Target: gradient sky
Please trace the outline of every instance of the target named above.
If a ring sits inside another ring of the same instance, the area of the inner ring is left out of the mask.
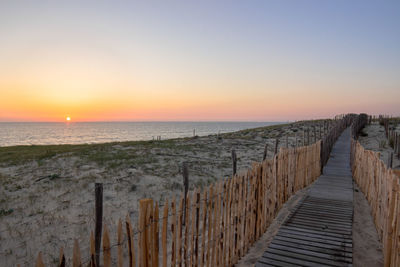
[[[327,117],[350,112],[400,115],[400,1],[319,1],[145,1],[141,2],[93,1],[0,1],[0,121],[64,121],[67,115],[76,121],[194,120],[227,120],[272,121]]]

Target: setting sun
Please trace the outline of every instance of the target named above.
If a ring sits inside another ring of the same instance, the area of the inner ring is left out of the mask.
[[[70,121],[72,119],[69,117],[70,116],[66,117],[66,121]]]

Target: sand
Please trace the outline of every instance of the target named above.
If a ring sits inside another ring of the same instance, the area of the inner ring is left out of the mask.
[[[368,267],[383,266],[383,260],[382,245],[379,239],[373,220],[371,213],[371,209],[365,197],[354,182],[354,197],[353,201],[354,205],[353,230],[353,266]]]
[[[359,141],[364,148],[375,151],[380,152],[380,155],[383,162],[387,164],[390,153],[394,153],[394,150],[389,146],[389,142],[385,135],[385,131],[383,126],[381,126],[378,122],[374,122],[370,124],[372,125],[368,125],[363,129],[362,133],[367,136],[360,135]],[[393,169],[400,169],[400,160],[397,156],[393,156]],[[400,125],[396,126],[396,131],[400,133]]]
[[[231,149],[235,148],[238,159],[238,173],[245,171],[250,167],[252,162],[262,160],[265,144],[268,144],[268,157],[272,157],[276,138],[280,140],[279,147],[286,146],[286,136],[288,136],[288,146],[301,145],[303,141],[303,129],[310,129],[310,142],[314,141],[312,125],[316,126],[318,140],[321,121],[308,121],[241,131],[233,133],[159,141],[114,143],[102,145],[90,145],[83,147],[38,147],[46,152],[39,156],[30,156],[34,148],[26,148],[22,154],[13,154],[13,160],[8,159],[8,150],[0,148],[0,209],[5,214],[0,214],[0,250],[1,266],[32,265],[39,251],[43,251],[43,257],[46,264],[57,263],[60,246],[64,247],[69,264],[72,254],[73,242],[75,238],[79,241],[83,259],[88,258],[89,239],[90,231],[94,231],[94,182],[102,182],[104,187],[104,221],[111,233],[111,243],[116,243],[116,225],[119,219],[129,214],[134,223],[138,219],[138,199],[150,197],[161,202],[174,196],[180,196],[182,192],[182,180],[181,167],[183,161],[188,161],[190,189],[202,188],[220,179],[226,179],[232,175]],[[65,151],[57,153],[53,151]]]

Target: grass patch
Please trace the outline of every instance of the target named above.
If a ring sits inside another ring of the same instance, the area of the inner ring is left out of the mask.
[[[9,214],[13,213],[14,210],[12,209],[0,209],[0,217],[9,215]]]

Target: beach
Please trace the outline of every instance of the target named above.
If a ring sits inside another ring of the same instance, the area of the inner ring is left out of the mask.
[[[261,162],[267,143],[267,158],[273,157],[277,138],[279,140],[278,147],[289,147],[300,146],[305,142],[313,142],[320,137],[319,129],[324,130],[324,121],[318,120],[263,127],[222,134],[165,140],[104,143],[105,144],[43,146],[21,146],[0,148],[0,166],[1,190],[0,209],[2,210],[0,236],[0,253],[6,264],[13,265],[20,263],[24,265],[36,258],[38,252],[42,250],[46,264],[58,261],[59,247],[64,247],[66,255],[72,255],[73,239],[78,239],[83,255],[88,255],[90,232],[94,230],[94,183],[103,183],[104,222],[110,230],[114,242],[117,221],[128,214],[135,224],[138,217],[138,199],[151,198],[160,202],[182,194],[182,163],[187,162],[189,173],[189,189],[202,188],[221,179],[225,179],[232,176],[232,148],[237,153],[237,173],[246,172],[253,162]]]

